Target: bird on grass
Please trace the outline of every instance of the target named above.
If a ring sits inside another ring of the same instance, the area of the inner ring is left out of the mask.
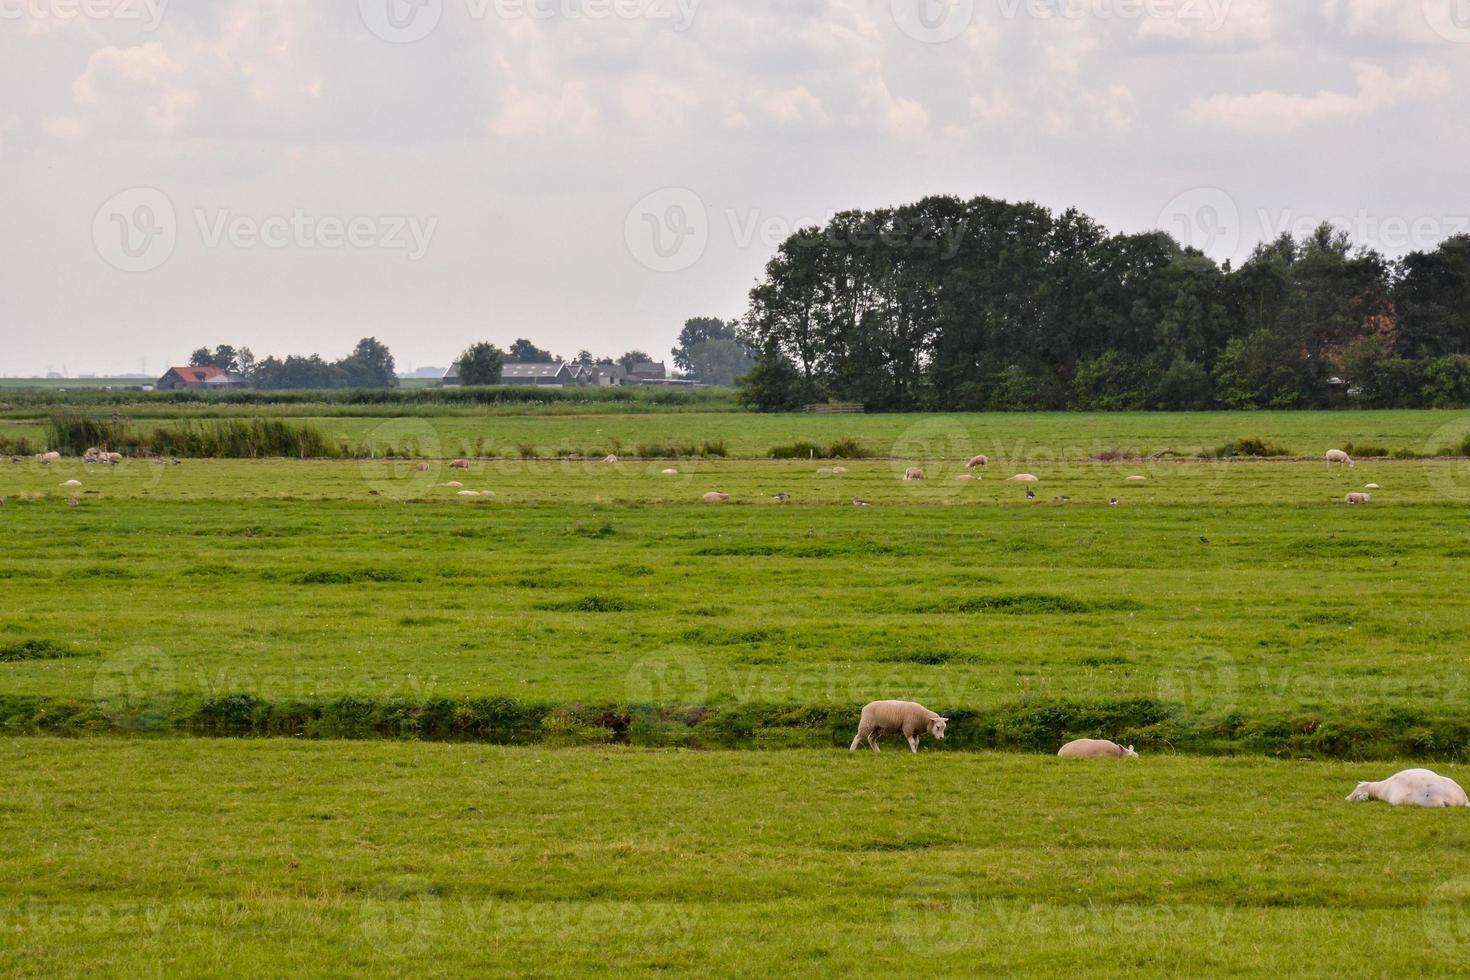
[[[1061,495],[1054,498],[1054,502],[1061,503],[1069,502],[1071,498],[1069,496]]]
[[[1210,544],[1210,540],[1205,536],[1201,535],[1198,540],[1203,544]]]
[[[853,501],[853,505],[860,508],[871,507],[871,503],[854,497]]]
[[[816,529],[813,527],[809,527],[806,533],[806,537],[809,539],[816,537]]]
[[[789,500],[790,496],[785,493],[779,493],[775,495],[773,499],[779,502],[785,502]]]
[[[1028,487],[1025,492],[1026,499],[1029,501],[1033,501],[1037,498],[1033,490]]]
[[[1121,502],[1119,498],[1115,497],[1110,499],[1109,504],[1114,507],[1119,506]]]
[[[67,502],[67,506],[71,508],[75,508],[79,506],[80,502],[77,498],[69,498]]]

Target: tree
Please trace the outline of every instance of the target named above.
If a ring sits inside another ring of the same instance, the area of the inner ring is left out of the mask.
[[[749,373],[739,379],[740,385],[736,400],[742,405],[763,412],[786,412],[799,410],[804,404],[803,392],[804,378],[779,352],[772,350],[764,354]]]
[[[616,362],[628,371],[632,371],[637,364],[647,362],[651,362],[651,356],[644,352],[636,350],[632,350],[619,357]]]
[[[510,363],[550,363],[556,360],[552,353],[537,347],[528,339],[522,338],[516,340],[510,347],[506,355],[506,361]]]
[[[338,364],[354,387],[374,388],[397,387],[395,360],[386,346],[370,336],[359,341],[352,354]]]
[[[727,324],[719,318],[707,317],[697,317],[686,320],[676,345],[671,352],[676,367],[685,372],[694,371],[689,355],[692,348],[709,341],[728,339],[736,339],[736,330],[734,324]]]
[[[750,371],[755,362],[749,348],[737,336],[701,341],[691,346],[685,354],[690,375],[696,380],[706,384],[727,387],[733,386],[738,378]]]
[[[207,347],[201,347],[192,353],[187,366],[196,367],[210,367],[214,366],[213,355]]]
[[[579,351],[574,359],[573,363],[581,365],[592,365],[596,362],[593,355],[588,351],[584,349]]]
[[[506,362],[505,352],[493,344],[486,342],[473,344],[463,352],[455,363],[458,369],[461,385],[493,385],[500,383],[503,367]]]

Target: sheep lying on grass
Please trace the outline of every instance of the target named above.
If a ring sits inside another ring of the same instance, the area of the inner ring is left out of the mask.
[[[882,735],[902,733],[913,753],[917,753],[918,741],[926,732],[939,740],[943,740],[948,719],[916,703],[892,700],[871,702],[862,709],[858,731],[850,746],[850,751],[855,751],[865,740],[874,753],[879,751],[877,741]]]
[[[1039,482],[1039,478],[1032,474],[1026,474],[1022,473],[1012,477],[1008,482],[1031,483]]]
[[[1470,806],[1465,791],[1453,780],[1426,769],[1409,769],[1379,782],[1361,782],[1345,800],[1354,802],[1378,800],[1394,806],[1415,806],[1427,808],[1461,807]]]
[[[1371,495],[1367,493],[1356,492],[1347,494],[1345,498],[1345,503],[1349,505],[1362,505],[1371,502]]]
[[[726,503],[730,501],[730,495],[722,492],[709,492],[702,497],[704,503]]]
[[[1103,758],[1139,758],[1133,746],[1123,747],[1109,740],[1079,739],[1064,745],[1057,753],[1059,757],[1066,758],[1092,759]]]

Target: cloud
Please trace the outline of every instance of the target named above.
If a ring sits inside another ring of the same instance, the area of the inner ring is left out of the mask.
[[[1358,62],[1352,69],[1357,85],[1357,92],[1319,91],[1309,95],[1293,95],[1270,90],[1246,95],[1221,94],[1194,100],[1187,114],[1195,124],[1247,132],[1270,133],[1289,133],[1323,122],[1365,117],[1402,103],[1436,98],[1452,91],[1451,77],[1446,69],[1421,63],[1411,67],[1401,76],[1395,77],[1379,66]]]

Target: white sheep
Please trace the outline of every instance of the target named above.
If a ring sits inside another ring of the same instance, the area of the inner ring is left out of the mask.
[[[1031,483],[1039,482],[1039,478],[1032,474],[1027,474],[1023,473],[1012,477],[1008,482]]]
[[[678,475],[678,469],[668,468],[670,469],[664,469],[661,471],[661,475],[669,476]]]
[[[467,470],[470,468],[470,462],[466,459],[455,459],[450,464],[450,469]]]
[[[1147,477],[1140,475],[1131,475],[1127,477],[1125,482],[1147,482]]]
[[[1325,461],[1329,465],[1336,463],[1344,464],[1350,467],[1355,467],[1355,463],[1346,451],[1333,449],[1327,452],[1325,456]]]
[[[943,740],[948,719],[916,703],[903,701],[888,700],[869,703],[862,710],[858,731],[850,746],[850,751],[856,750],[865,740],[874,752],[879,752],[877,741],[883,735],[901,733],[906,739],[912,752],[916,753],[919,740],[925,732],[939,740]]]
[[[63,487],[79,487],[82,485],[80,481],[74,479],[71,479],[59,484]]]
[[[832,475],[844,475],[848,473],[848,468],[841,466],[836,466],[832,468]]]
[[[730,495],[726,493],[712,491],[703,496],[703,502],[708,503],[726,503],[730,501]]]
[[[610,454],[602,460],[605,463],[617,463],[620,461],[618,456],[615,454]]]
[[[971,474],[961,474],[956,477],[956,481],[971,482],[975,482],[978,478]]]
[[[1131,745],[1126,748],[1108,740],[1080,739],[1065,744],[1057,753],[1059,757],[1091,759],[1104,758],[1138,758],[1137,753]]]
[[[1458,807],[1470,806],[1465,791],[1453,780],[1426,769],[1409,769],[1379,782],[1361,782],[1345,800],[1353,802],[1379,800],[1394,806],[1415,806],[1427,808]]]
[[[1347,494],[1345,498],[1345,503],[1349,505],[1361,505],[1371,502],[1371,495],[1367,493],[1356,492]]]
[[[922,469],[915,467],[909,467],[906,471],[903,477],[904,481],[920,481],[925,480],[925,474]]]
[[[966,464],[967,468],[972,469],[979,467],[988,467],[990,461],[988,456],[982,454],[972,457]]]

